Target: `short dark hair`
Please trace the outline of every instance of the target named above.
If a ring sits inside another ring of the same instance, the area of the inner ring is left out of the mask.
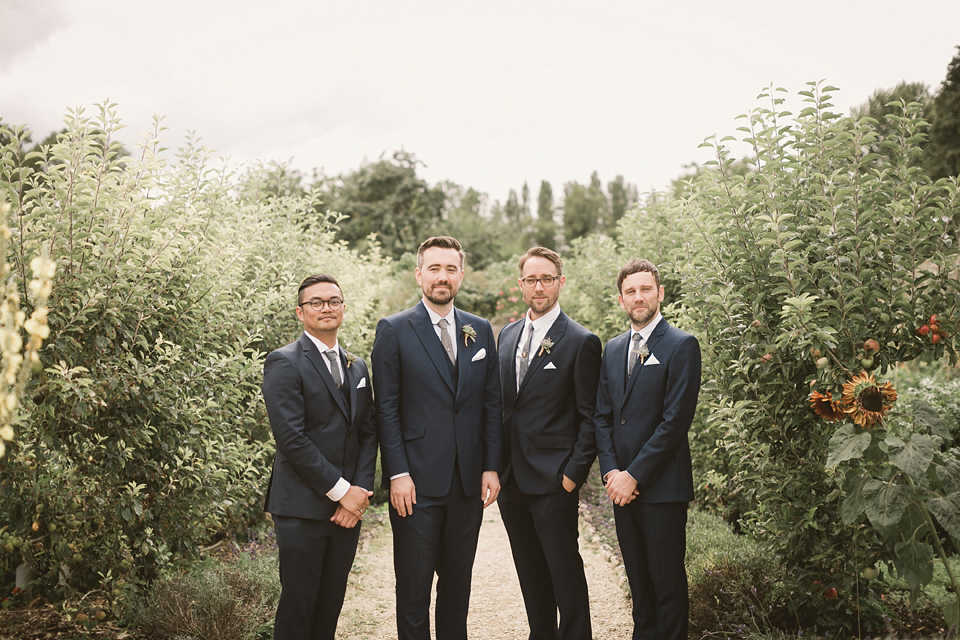
[[[426,249],[434,247],[457,250],[460,258],[460,267],[463,271],[465,259],[465,253],[460,242],[455,238],[448,236],[437,236],[429,238],[422,242],[417,252],[417,268],[421,270],[423,262],[423,254]]]
[[[627,277],[635,273],[646,272],[651,272],[655,280],[656,287],[659,289],[660,285],[660,275],[656,266],[648,260],[635,258],[629,261],[621,267],[617,277],[617,283],[618,293],[622,293],[622,283]]]
[[[300,295],[303,290],[315,284],[322,283],[330,283],[336,285],[341,291],[341,297],[342,295],[342,289],[337,281],[333,276],[327,274],[320,273],[307,276],[299,286],[297,298],[297,306],[301,306],[303,301],[300,299]]]
[[[521,274],[525,263],[530,257],[540,257],[548,260],[556,266],[557,270],[557,276],[562,275],[562,260],[557,252],[545,247],[538,246],[528,249],[519,261],[519,269]]]

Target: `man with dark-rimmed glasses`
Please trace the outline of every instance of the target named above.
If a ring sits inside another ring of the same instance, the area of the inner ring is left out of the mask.
[[[299,286],[296,314],[305,331],[296,341],[270,353],[264,364],[263,394],[276,444],[276,454],[264,508],[273,518],[278,546],[282,589],[274,628],[274,640],[333,640],[359,538],[360,523],[372,492],[376,454],[376,439],[370,376],[363,361],[339,347],[337,335],[344,318],[345,301],[338,283],[331,275],[318,274],[307,277]]]

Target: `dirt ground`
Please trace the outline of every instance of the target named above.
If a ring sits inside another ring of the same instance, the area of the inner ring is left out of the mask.
[[[485,511],[474,569],[468,631],[470,638],[524,639],[529,633],[520,589],[506,533],[501,520],[498,507],[495,503]],[[338,629],[338,638],[345,640],[393,640],[397,639],[392,551],[392,537],[389,524],[384,516],[374,536],[366,537],[358,553]],[[632,630],[628,599],[622,585],[626,579],[621,569],[610,562],[611,554],[581,520],[581,550],[590,592],[592,621],[594,637],[606,639],[629,638]]]

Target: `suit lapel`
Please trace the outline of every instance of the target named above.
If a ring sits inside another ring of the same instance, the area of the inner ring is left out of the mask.
[[[448,358],[422,300],[409,320],[430,359],[440,375],[451,391],[455,392],[455,388],[448,364]]]
[[[334,382],[324,358],[315,345],[306,334],[302,334],[299,341],[302,348],[307,358],[316,370],[324,384],[345,416],[349,415],[343,395]]]
[[[356,415],[357,399],[357,386],[362,378],[359,367],[353,369],[347,360],[347,352],[340,346],[340,360],[344,368],[345,376],[345,382],[349,396],[349,415],[350,429],[353,430],[353,423]]]
[[[462,330],[464,322],[460,311],[455,308],[454,311],[456,328],[453,339],[461,341],[457,348],[457,385],[456,393],[459,394],[464,384],[464,380],[475,349],[476,339],[467,339],[465,345],[463,336],[465,335]]]
[[[657,325],[654,329],[646,343],[649,353],[652,354],[655,347],[664,333],[666,332],[668,326],[665,319],[661,318]],[[633,390],[635,386],[635,382],[639,375],[642,365],[638,362],[626,384],[624,395],[624,403],[627,397]],[[625,352],[625,357],[622,364],[623,368],[622,370],[625,374],[627,363],[626,359],[630,354]],[[625,346],[629,344],[630,331],[625,334]],[[628,348],[624,351],[628,352]]]
[[[546,351],[544,351],[538,343],[532,346],[534,353],[525,376],[518,391],[518,396],[522,393],[527,384],[533,376],[542,369],[549,357]],[[565,332],[567,321],[568,320],[562,310],[548,331],[545,337],[553,342],[552,350],[557,348]]]
[[[509,330],[513,335],[508,335],[507,350],[504,365],[506,376],[508,393],[514,398],[517,396],[517,364],[516,355],[526,319],[511,324]]]

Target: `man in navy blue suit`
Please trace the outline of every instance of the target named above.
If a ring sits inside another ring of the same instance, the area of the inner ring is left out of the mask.
[[[633,598],[634,640],[686,640],[689,608],[685,567],[685,530],[688,504],[694,497],[688,431],[694,417],[701,379],[701,357],[697,338],[668,324],[659,313],[664,291],[657,268],[647,260],[634,259],[622,267],[617,278],[618,302],[630,318],[631,329],[609,341],[603,354],[595,417],[599,463],[609,498],[613,501],[618,539]]]
[[[371,358],[375,385],[384,486],[390,490],[390,517],[394,535],[398,640],[429,640],[430,634],[429,613],[433,575],[437,574],[436,633],[437,640],[466,640],[471,578],[483,509],[495,501],[500,489],[501,424],[500,387],[497,352],[490,323],[453,307],[464,272],[464,253],[457,239],[442,236],[426,239],[418,249],[415,276],[424,296],[416,306],[379,321]]]
[[[579,488],[585,481],[596,454],[593,420],[602,347],[598,337],[565,315],[559,305],[560,292],[565,284],[560,256],[550,249],[534,246],[521,257],[519,283],[529,309],[524,318],[503,328],[498,340],[503,405],[504,469],[501,492],[498,501],[518,574],[530,628],[529,640],[592,640],[592,635],[587,585],[578,543]]]
[[[376,440],[370,379],[363,361],[341,349],[336,338],[344,317],[345,301],[337,281],[327,274],[316,274],[305,279],[299,287],[296,313],[305,331],[295,342],[269,353],[264,365],[263,394],[276,445],[275,459],[266,497],[265,510],[272,515],[278,547],[282,589],[273,634],[276,640],[333,640],[359,538],[359,523],[372,495],[376,455]]]

